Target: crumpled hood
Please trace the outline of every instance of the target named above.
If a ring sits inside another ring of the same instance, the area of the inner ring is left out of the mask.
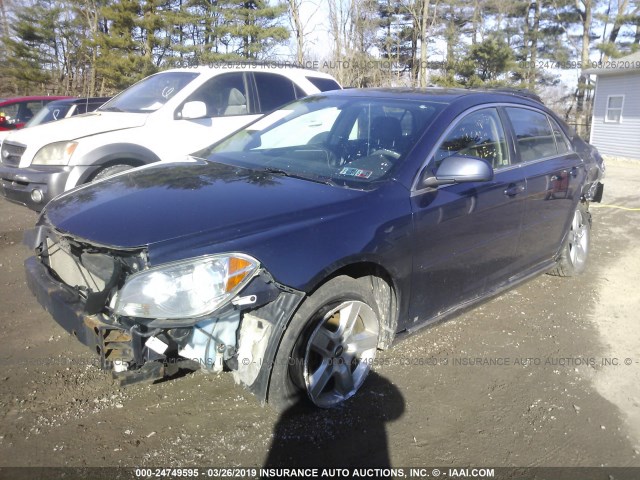
[[[88,114],[76,116],[48,123],[9,132],[5,139],[6,141],[27,146],[29,150],[39,150],[42,146],[59,141],[69,141],[100,133],[142,126],[146,121],[148,114],[118,112],[93,112]]]
[[[95,244],[119,248],[134,248],[207,233],[208,243],[218,244],[277,229],[299,228],[301,224],[318,223],[330,217],[350,214],[356,207],[351,200],[361,197],[366,192],[338,187],[210,162],[199,161],[191,163],[158,164],[122,174],[72,190],[52,200],[45,208],[40,223],[50,223],[57,229]]]

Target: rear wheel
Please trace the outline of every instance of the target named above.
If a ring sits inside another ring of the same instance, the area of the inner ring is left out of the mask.
[[[329,408],[336,406],[354,395],[363,384],[374,361],[380,334],[380,318],[377,305],[372,294],[372,285],[369,278],[354,279],[349,277],[337,277],[321,287],[305,301],[294,317],[282,340],[273,369],[269,390],[269,402],[278,408],[285,408],[299,401],[309,401],[318,407]]]
[[[579,204],[575,211],[557,264],[555,268],[549,272],[550,274],[564,277],[577,275],[582,273],[586,267],[590,245],[591,216],[583,204]]]
[[[116,164],[107,167],[101,170],[94,176],[92,180],[100,180],[116,174],[133,168],[131,165],[125,164]]]

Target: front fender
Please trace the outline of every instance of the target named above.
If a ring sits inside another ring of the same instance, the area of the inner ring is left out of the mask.
[[[232,371],[236,382],[244,385],[258,398],[261,403],[266,403],[270,379],[276,356],[277,351],[285,331],[298,307],[305,297],[303,293],[276,283],[280,291],[278,297],[273,301],[244,315],[238,335],[240,341],[237,359],[237,370]],[[267,331],[266,342],[256,341],[252,343],[252,338],[260,337],[259,333],[255,336],[253,325],[258,323],[261,331]]]
[[[107,166],[124,163],[134,166],[139,166],[157,162],[161,160],[154,152],[145,147],[136,144],[126,143],[114,143],[100,146],[86,153],[77,159],[73,159],[74,166],[87,168],[74,168],[69,177],[65,189],[68,190],[74,187],[85,183],[90,180],[97,171]]]
[[[91,166],[112,163],[117,160],[131,160],[139,165],[156,162],[161,160],[159,156],[149,149],[140,145],[129,143],[110,143],[98,147],[86,153],[74,162],[77,165]]]

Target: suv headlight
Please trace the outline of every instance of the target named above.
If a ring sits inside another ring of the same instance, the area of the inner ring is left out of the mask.
[[[49,165],[64,166],[68,165],[72,155],[74,152],[78,144],[77,142],[56,142],[42,147],[36,154],[32,162],[35,165]]]
[[[114,311],[118,314],[132,317],[174,319],[199,317],[211,313],[232,298],[246,285],[258,268],[259,263],[251,257],[240,254],[226,254],[207,256],[168,264],[143,271],[129,277],[117,295]]]

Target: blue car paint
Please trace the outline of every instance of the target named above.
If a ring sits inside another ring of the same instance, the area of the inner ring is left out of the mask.
[[[433,120],[413,149],[385,180],[358,189],[324,184],[229,165],[215,155],[207,161],[175,164],[160,164],[68,192],[47,205],[39,222],[91,243],[119,249],[146,248],[150,266],[197,256],[225,252],[240,252],[254,256],[278,283],[308,294],[342,268],[359,264],[375,265],[392,280],[397,302],[397,332],[440,318],[454,307],[513,283],[527,273],[553,265],[578,202],[585,193],[589,183],[597,180],[598,160],[584,142],[574,138],[575,153],[511,167],[496,172],[492,180],[421,190],[415,186],[421,175],[432,175],[434,168],[429,156],[452,123],[470,108],[482,105],[518,104],[536,108],[556,117],[539,103],[514,95],[443,91],[428,100],[449,103]],[[394,93],[383,90],[363,91],[346,90],[322,95],[384,96],[425,99],[423,94],[414,92]],[[517,155],[510,127],[502,116],[512,159]],[[558,121],[569,137],[567,126]]]
[[[339,268],[363,262],[379,265],[393,280],[399,296],[399,329],[435,317],[450,306],[480,293],[492,284],[506,281],[515,268],[529,268],[556,255],[578,194],[553,204],[551,209],[538,200],[542,194],[539,177],[556,168],[582,163],[577,155],[499,172],[492,182],[453,185],[413,196],[410,190],[429,155],[451,123],[472,106],[508,102],[545,109],[534,101],[509,95],[462,94],[445,91],[435,98],[450,103],[436,118],[390,180],[363,191],[279,176],[228,165],[204,161],[176,164],[161,164],[66,193],[47,206],[43,217],[58,229],[94,243],[124,248],[147,247],[151,266],[206,254],[239,251],[257,258],[278,282],[308,293]],[[533,242],[531,236],[537,236],[542,224],[551,231],[544,242]],[[505,188],[522,185],[523,192],[513,198],[503,195]],[[350,91],[339,91],[329,95],[349,95]],[[387,95],[382,89],[366,94]],[[423,98],[413,92],[407,97]]]
[[[202,255],[234,251],[251,255],[261,262],[275,280],[294,289],[309,292],[324,278],[341,267],[358,262],[370,262],[381,266],[397,283],[398,289],[407,290],[411,269],[411,257],[405,254],[411,247],[412,216],[408,189],[396,182],[387,182],[369,191],[342,188],[202,161],[197,163],[165,164],[109,179],[64,195],[47,205],[40,222],[54,224],[58,230],[93,243],[128,249],[147,246],[150,266]]]

